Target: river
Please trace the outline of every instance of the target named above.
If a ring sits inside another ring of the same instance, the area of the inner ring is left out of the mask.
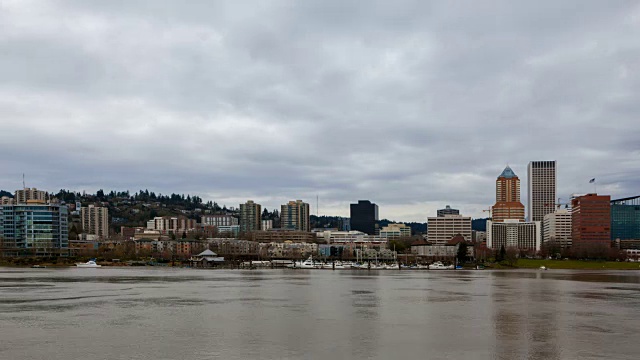
[[[203,270],[163,268],[27,269],[0,268],[0,359],[141,359],[391,359],[636,359],[639,350],[640,308],[640,272],[547,270],[483,271],[430,271],[232,270]]]

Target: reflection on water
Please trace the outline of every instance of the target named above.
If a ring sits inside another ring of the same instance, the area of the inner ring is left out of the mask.
[[[285,270],[244,271],[201,271],[181,269],[100,269],[2,269],[0,275],[0,359],[154,359],[341,358],[526,359],[635,359],[636,315],[640,306],[640,272],[561,271],[452,271],[448,272],[374,271],[368,272]]]

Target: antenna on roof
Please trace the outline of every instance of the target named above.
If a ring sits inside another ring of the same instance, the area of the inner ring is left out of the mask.
[[[22,180],[23,184],[23,189],[26,189],[25,180],[25,175],[23,172],[22,176],[23,174],[22,178],[23,182]]]

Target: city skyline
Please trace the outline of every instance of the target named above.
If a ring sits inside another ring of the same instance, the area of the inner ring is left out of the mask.
[[[640,5],[626,2],[560,1],[537,8],[536,4],[487,2],[453,6],[449,3],[407,2],[402,6],[382,2],[361,6],[323,2],[253,4],[224,2],[186,6],[177,2],[76,3],[64,2],[3,2],[0,6],[0,52],[0,108],[2,131],[0,188],[9,191],[22,188],[22,173],[26,173],[27,186],[56,192],[60,189],[95,193],[98,189],[184,193],[236,207],[250,198],[267,209],[279,209],[284,200],[303,199],[315,215],[318,195],[320,215],[349,216],[349,204],[365,198],[379,205],[381,219],[423,222],[447,204],[476,219],[489,215],[482,212],[494,203],[495,177],[508,164],[521,178],[522,203],[527,207],[527,163],[539,160],[557,160],[557,196],[568,202],[570,194],[595,192],[589,179],[596,178],[597,192],[619,198],[638,195],[640,184],[640,125],[635,117],[640,109],[640,74],[637,70]]]

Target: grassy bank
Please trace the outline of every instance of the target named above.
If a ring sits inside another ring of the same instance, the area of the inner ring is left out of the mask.
[[[570,260],[547,260],[525,259],[519,259],[515,265],[516,268],[539,268],[543,265],[549,269],[572,269],[595,270],[640,270],[640,263],[636,262],[626,262],[604,261],[592,261]]]

